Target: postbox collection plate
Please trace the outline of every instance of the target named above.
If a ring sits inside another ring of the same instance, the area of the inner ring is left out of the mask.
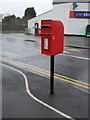
[[[44,38],[44,49],[47,49],[48,51],[48,38]]]

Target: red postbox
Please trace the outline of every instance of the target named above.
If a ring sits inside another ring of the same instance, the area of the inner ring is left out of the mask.
[[[64,27],[62,22],[58,20],[53,20],[49,19],[51,20],[42,20],[41,23],[41,53],[47,55],[56,55],[54,54],[62,53],[64,49]]]

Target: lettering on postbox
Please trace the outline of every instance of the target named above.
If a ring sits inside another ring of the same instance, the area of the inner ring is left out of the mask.
[[[41,23],[41,53],[47,55],[53,55],[61,53],[64,51],[64,27],[62,22],[58,20],[53,20],[49,19],[51,20],[42,20]]]

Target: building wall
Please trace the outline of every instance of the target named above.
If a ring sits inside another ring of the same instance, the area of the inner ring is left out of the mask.
[[[53,19],[55,20],[59,20],[63,22],[64,26],[64,33],[67,34],[68,32],[68,28],[69,16],[68,18],[69,14],[68,12],[69,10],[69,4],[68,3],[66,4],[58,4],[53,6],[53,12],[54,16]]]
[[[65,29],[65,34],[69,34],[80,35],[85,35],[86,26],[88,23],[88,19],[74,18],[69,18],[69,12],[73,10],[73,8],[72,3],[66,3],[64,4],[58,4],[54,5],[53,11],[54,13],[55,19],[59,19],[60,20],[64,23]],[[76,10],[74,11],[88,11],[88,3],[78,3],[78,7],[74,9]]]
[[[63,22],[64,26],[65,30],[64,28],[64,33],[66,34],[81,35],[85,35],[86,27],[86,26],[88,23],[88,19],[81,19],[77,18],[79,19],[75,18],[69,18],[69,14],[71,10],[72,12],[73,8],[72,3],[66,3],[62,4],[54,4],[53,6],[53,10],[51,10],[34,18],[28,21],[28,28],[31,28],[28,30],[30,30],[29,32],[33,34],[34,34],[34,26],[35,22],[38,22],[39,23],[39,27],[41,26],[40,24],[42,19],[48,19],[61,20]],[[78,3],[78,7],[74,9],[76,10],[74,11],[88,11],[88,4],[90,4],[90,3]]]
[[[80,35],[78,34],[82,35],[85,35],[86,29],[86,27],[88,23],[88,19],[74,19],[70,18],[69,21],[68,28],[69,34],[75,34]],[[88,11],[88,3],[78,3],[78,8],[77,6],[76,11]],[[69,9],[72,10],[72,8]]]

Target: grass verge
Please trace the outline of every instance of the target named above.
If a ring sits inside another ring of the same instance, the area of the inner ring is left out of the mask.
[[[4,34],[13,33],[25,33],[25,31],[0,31],[0,33]]]

